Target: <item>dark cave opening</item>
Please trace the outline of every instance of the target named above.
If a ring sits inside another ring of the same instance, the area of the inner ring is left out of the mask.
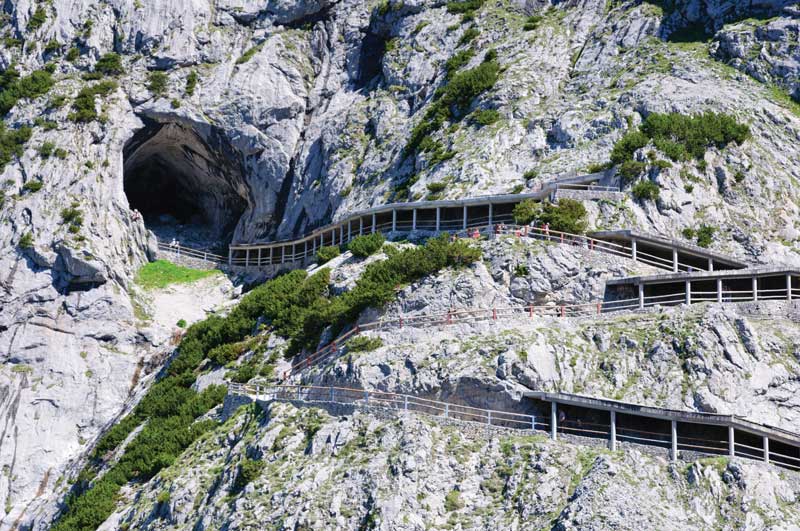
[[[383,70],[383,58],[385,54],[387,38],[372,31],[368,30],[364,35],[361,46],[359,57],[358,76],[355,82],[356,88],[374,87],[373,80],[379,80]]]
[[[146,119],[145,127],[138,131],[124,148],[124,190],[131,208],[140,212],[148,229],[154,232],[160,241],[178,240],[184,246],[207,249],[222,249],[230,242],[234,231],[249,202],[241,154],[233,148],[222,134],[212,129],[202,137],[191,127],[172,122],[163,124]]]

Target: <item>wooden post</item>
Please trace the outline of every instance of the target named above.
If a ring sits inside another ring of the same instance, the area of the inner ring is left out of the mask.
[[[733,426],[728,426],[728,449],[729,457],[735,457],[735,431]]]
[[[672,419],[671,424],[671,446],[670,457],[671,461],[677,461],[677,421]]]
[[[616,451],[616,413],[613,409],[610,412],[610,422],[609,445],[609,449],[612,451]]]

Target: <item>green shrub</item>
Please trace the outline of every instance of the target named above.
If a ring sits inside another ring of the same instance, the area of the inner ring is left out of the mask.
[[[606,163],[596,163],[590,164],[587,168],[587,172],[591,174],[596,173],[600,173],[605,171],[613,167],[613,163],[608,162]]]
[[[319,264],[325,263],[340,255],[341,253],[339,246],[323,246],[318,249],[317,255],[317,260]]]
[[[28,22],[27,29],[29,31],[34,31],[42,27],[45,22],[47,18],[47,14],[45,8],[42,6],[38,6]]]
[[[529,169],[523,173],[523,179],[527,181],[534,179],[538,177],[538,171],[533,169]]]
[[[696,232],[693,228],[689,227],[687,227],[682,230],[682,234],[684,238],[691,240],[695,238]]]
[[[459,510],[463,508],[464,504],[460,497],[460,492],[457,490],[453,490],[448,492],[445,498],[444,505],[446,511],[451,512]]]
[[[736,183],[741,183],[745,178],[745,174],[742,170],[737,170],[734,175],[734,179]]]
[[[246,383],[256,376],[257,372],[257,368],[254,362],[250,360],[250,362],[240,364],[233,372],[227,374],[231,381],[238,383]]]
[[[32,133],[32,129],[26,126],[15,130],[8,130],[2,120],[0,120],[0,171],[15,157],[22,157],[24,146],[29,139]]]
[[[494,109],[482,109],[474,112],[472,116],[473,121],[477,124],[481,126],[487,126],[496,123],[501,117],[500,113]]]
[[[713,241],[714,235],[717,231],[716,227],[711,226],[707,225],[701,225],[697,231],[697,242],[698,246],[703,247],[709,247]]]
[[[586,217],[587,213],[583,204],[579,201],[564,198],[559,200],[557,204],[545,203],[540,218],[540,222],[549,224],[551,230],[577,234],[581,234],[586,230],[587,224]]]
[[[105,75],[114,76],[121,74],[124,71],[120,55],[114,52],[110,52],[102,56],[97,62],[95,66],[95,71]]]
[[[21,237],[18,243],[18,246],[23,249],[28,249],[33,248],[34,244],[33,240],[33,236],[31,232],[25,232]]]
[[[180,328],[184,328],[187,326],[187,322],[183,319],[179,319],[176,324],[176,326]]]
[[[265,464],[262,460],[257,460],[248,458],[244,458],[239,465],[239,470],[234,485],[234,491],[242,491],[248,484],[260,476]]]
[[[611,156],[611,161],[615,164],[619,164],[631,160],[636,151],[646,146],[649,142],[649,137],[640,131],[635,131],[628,133],[615,143],[612,149]]]
[[[447,185],[445,182],[432,182],[428,183],[426,187],[431,194],[436,194],[440,193],[446,189]]]
[[[525,264],[517,264],[515,267],[514,271],[514,275],[518,277],[524,277],[529,275],[529,267]]]
[[[542,202],[531,199],[524,199],[524,200],[516,204],[512,212],[515,223],[523,225],[531,224],[531,222],[539,220],[543,211]]]
[[[489,61],[471,69],[454,74],[450,80],[439,93],[439,97],[429,108],[424,115],[422,120],[413,128],[404,150],[406,154],[410,154],[418,149],[425,151],[436,151],[437,146],[440,152],[436,162],[452,157],[451,152],[445,152],[440,143],[432,140],[429,135],[441,128],[445,121],[454,117],[453,111],[459,114],[465,112],[475,97],[493,87],[499,77],[500,67],[495,61]]]
[[[38,149],[39,155],[43,158],[49,158],[53,153],[55,149],[55,143],[48,141],[40,145]]]
[[[692,193],[694,189],[694,185],[692,184],[688,184],[688,183],[684,185],[684,189],[686,193],[690,194]]]
[[[347,342],[347,347],[350,352],[368,352],[373,351],[383,346],[382,338],[378,337],[358,336],[351,339]]]
[[[61,210],[61,214],[62,222],[68,226],[68,230],[72,233],[77,233],[84,222],[82,211],[78,209],[79,203],[73,202],[70,207]]]
[[[628,160],[619,165],[619,173],[625,183],[631,182],[638,178],[646,169],[646,165],[645,163],[632,160]]]
[[[27,192],[34,193],[40,191],[43,186],[42,182],[38,180],[30,180],[24,184],[22,188],[23,192]]]
[[[458,42],[458,46],[461,46],[470,42],[476,38],[480,33],[478,29],[474,27],[470,27],[464,32]]]
[[[73,47],[68,50],[65,59],[70,62],[74,62],[78,59],[80,55],[80,51],[78,47]]]
[[[464,0],[460,1],[450,1],[446,3],[447,12],[455,14],[472,14],[483,6],[485,0]]]
[[[45,69],[34,71],[29,75],[21,78],[15,68],[9,66],[0,77],[0,115],[4,115],[10,111],[17,103],[21,99],[34,99],[47,93],[54,84],[51,73]]]
[[[446,77],[449,78],[457,71],[467,64],[475,56],[475,50],[471,48],[459,51],[446,61],[444,67],[445,67]]]
[[[60,43],[54,39],[50,39],[45,46],[43,52],[46,54],[52,54],[56,53],[60,51],[61,47]]]
[[[523,31],[529,31],[536,30],[540,25],[544,18],[542,15],[533,15],[528,17],[525,22],[523,26]]]
[[[199,77],[196,71],[192,70],[188,75],[186,81],[185,93],[189,96],[193,96],[195,92]]]
[[[99,96],[105,96],[116,90],[118,87],[117,83],[113,81],[104,81],[92,85],[88,85],[81,89],[75,99],[72,106],[73,111],[69,116],[70,120],[81,123],[87,123],[98,119],[95,103],[95,98]]]
[[[153,71],[148,76],[148,83],[147,87],[153,96],[159,97],[164,95],[166,93],[168,84],[168,77],[166,73],[161,71]]]
[[[369,256],[380,250],[385,242],[385,238],[380,232],[370,234],[357,236],[349,242],[347,248],[351,251],[353,255],[361,258]]]
[[[642,201],[647,200],[654,201],[659,197],[660,187],[652,181],[648,180],[641,180],[634,185],[632,189],[632,193],[635,198]]]

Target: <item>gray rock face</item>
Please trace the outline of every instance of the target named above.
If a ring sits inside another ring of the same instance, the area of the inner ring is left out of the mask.
[[[717,110],[732,113],[750,125],[754,137],[744,145],[708,151],[703,166],[682,162],[651,176],[662,188],[658,202],[606,201],[586,205],[597,228],[636,227],[672,236],[703,223],[719,227],[713,247],[768,263],[797,263],[798,117],[762,83],[727,70],[701,47],[676,46],[656,38],[700,22],[718,33],[710,52],[757,78],[795,89],[795,14],[784,2],[685,1],[669,14],[651,4],[622,3],[610,9],[600,0],[487,2],[470,23],[439,1],[380,2],[271,0],[55,2],[47,5],[23,0],[7,4],[0,47],[0,69],[15,64],[23,76],[52,63],[55,84],[47,95],[18,102],[3,119],[9,129],[37,123],[28,144],[0,172],[4,201],[0,217],[0,346],[3,361],[0,420],[6,431],[0,453],[0,505],[7,508],[1,525],[26,525],[43,506],[52,511],[62,475],[73,469],[100,432],[143,389],[142,371],[156,368],[169,350],[168,333],[143,322],[130,284],[138,267],[154,256],[155,236],[211,247],[233,240],[251,242],[295,235],[355,210],[394,200],[420,199],[429,195],[428,184],[445,183],[444,198],[510,191],[607,161],[613,143],[648,112]],[[588,301],[605,277],[623,274],[631,265],[598,263],[556,248],[529,255],[513,255],[499,243],[473,271],[450,272],[405,292],[388,313],[434,311],[476,303]],[[452,158],[404,152],[412,128],[423,121],[438,88],[446,82],[446,61],[472,45],[476,52],[461,69],[476,68],[493,49],[503,70],[494,88],[471,101],[468,110],[495,109],[501,119],[480,128],[469,116],[432,134]],[[599,392],[620,391],[636,371],[632,359],[602,359],[614,388],[575,378],[576,369],[550,348],[543,332],[524,347],[511,342],[503,352],[484,344],[477,359],[502,360],[478,375],[465,371],[463,390],[485,385],[515,389],[503,379],[513,375],[526,385],[552,385],[560,369],[569,383]],[[791,373],[762,365],[775,354],[760,332],[748,338],[752,349],[735,348],[727,316],[708,318],[724,332],[698,337],[733,366],[749,371],[774,402],[793,391]],[[83,124],[70,119],[75,99],[102,56],[114,50],[123,58],[117,88],[93,100],[98,119]],[[678,394],[683,405],[725,409],[735,402],[720,391],[725,379],[699,350],[692,350],[691,375],[714,390]],[[682,342],[650,346],[646,355],[661,363],[651,376],[665,393],[681,389],[672,373]],[[380,366],[355,366],[357,380],[397,370],[386,352]],[[607,351],[642,342],[632,336],[619,341],[598,329],[592,332]],[[443,386],[441,373],[419,371],[417,388],[434,392]],[[723,25],[747,15],[781,15],[756,27]],[[773,418],[777,407],[765,398],[751,408]],[[625,389],[625,397],[641,399],[650,380]],[[533,13],[544,16],[537,30],[524,30],[524,21]],[[39,154],[46,142],[64,150],[64,158]],[[153,71],[167,75],[163,92],[150,83]],[[462,347],[452,343],[436,353],[445,361]],[[481,32],[466,44],[471,23]],[[29,233],[33,248],[17,247]],[[44,8],[44,23],[36,23],[38,7]],[[79,56],[68,61],[66,51],[75,48]],[[526,181],[521,175],[530,169],[538,175]]]

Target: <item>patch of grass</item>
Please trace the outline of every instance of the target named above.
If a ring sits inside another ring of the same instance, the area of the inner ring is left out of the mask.
[[[124,72],[120,55],[114,52],[110,52],[102,56],[95,65],[95,71],[110,76],[116,76]]]
[[[242,56],[239,57],[236,61],[237,65],[243,64],[247,62],[257,53],[261,50],[265,43],[261,43],[245,51]]]
[[[29,31],[34,31],[42,27],[45,22],[47,18],[47,12],[43,6],[38,6],[31,17],[28,22],[27,29]]]
[[[459,510],[463,508],[464,504],[460,497],[460,492],[457,490],[452,490],[445,496],[444,505],[446,511],[451,512]]]
[[[179,284],[192,283],[205,278],[219,274],[217,270],[203,270],[193,269],[177,265],[165,260],[157,260],[141,267],[137,273],[135,282],[147,290],[162,289],[172,284]]]
[[[37,70],[26,76],[22,77],[12,65],[0,74],[0,116],[7,114],[17,103],[20,99],[34,99],[47,93],[51,89],[54,84],[51,72],[46,69]]]
[[[480,126],[486,126],[491,125],[495,123],[500,120],[501,116],[497,110],[493,109],[481,109],[476,111],[472,115],[472,121]]]
[[[31,232],[27,232],[23,234],[18,243],[19,248],[24,249],[29,249],[34,247],[33,237]]]
[[[188,97],[194,95],[198,81],[199,81],[199,77],[196,71],[192,70],[188,75],[186,81],[185,92]]]

